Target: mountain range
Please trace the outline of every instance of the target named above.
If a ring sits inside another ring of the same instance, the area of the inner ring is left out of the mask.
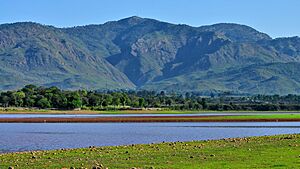
[[[225,23],[196,27],[180,24],[173,24],[135,16],[117,21],[112,21],[97,25],[90,25],[65,28],[58,28],[31,22],[23,22],[0,25],[0,90],[16,89],[28,84],[47,86],[56,86],[63,89],[88,89],[92,90],[105,89],[131,89],[162,90],[179,92],[186,91],[192,91],[205,93],[218,92],[230,92],[240,94],[300,94],[300,37],[274,38],[245,25]]]

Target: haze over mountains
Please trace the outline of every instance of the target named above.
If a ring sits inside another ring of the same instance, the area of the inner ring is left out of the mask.
[[[0,89],[4,90],[19,88],[26,84],[32,84],[48,86],[57,86],[64,89],[76,89],[80,88],[93,89],[136,89],[182,91],[197,91],[205,93],[230,91],[235,93],[256,94],[300,94],[300,37],[294,37],[273,39],[269,36],[245,25],[231,24],[217,24],[208,26],[194,27],[186,25],[177,25],[139,17],[130,17],[118,21],[114,21],[99,25],[91,25],[68,28],[57,28],[29,22],[6,24],[0,25]]]

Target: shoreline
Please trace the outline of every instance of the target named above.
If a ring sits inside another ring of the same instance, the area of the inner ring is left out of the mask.
[[[108,114],[106,115],[113,114],[184,114],[192,114],[213,113],[258,113],[256,114],[263,113],[287,114],[291,113],[300,114],[300,111],[248,111],[244,110],[238,111],[234,110],[222,111],[202,110],[197,110],[199,111],[193,110],[164,110],[106,110],[102,111],[92,110],[10,110],[4,111],[6,110],[0,110],[0,115],[3,114],[43,114],[58,115],[62,114],[63,115],[70,114],[87,115],[92,114],[90,115],[100,114],[98,115],[104,114],[102,115]]]
[[[240,116],[130,116],[125,117],[69,117],[62,118],[58,117],[45,117],[23,118],[0,118],[0,123],[144,123],[165,122],[300,122],[300,118],[254,118],[250,116],[245,118],[241,118]]]
[[[300,134],[282,134],[284,135],[261,136],[234,138],[230,138],[214,140],[193,141],[181,142],[168,142],[144,144],[138,144],[114,146],[103,146],[99,147],[92,146],[84,148],[76,148],[52,150],[25,151],[4,153],[0,154],[1,159],[0,168],[7,168],[11,166],[18,168],[30,169],[33,168],[92,168],[96,167],[109,168],[196,168],[272,168],[275,166],[282,166],[285,168],[294,168],[299,165],[299,152],[297,148],[300,138]],[[280,151],[280,157],[278,154]]]
[[[269,137],[289,136],[294,135],[300,135],[300,133],[296,133],[292,134],[277,134],[273,135],[255,136],[236,137],[235,137],[216,139],[197,140],[181,141],[170,141],[165,142],[165,141],[149,143],[145,143],[129,144],[113,145],[95,146],[90,146],[74,148],[67,148],[55,149],[37,150],[32,150],[18,151],[6,152],[0,153],[0,157],[4,155],[17,154],[36,153],[38,153],[50,151],[60,151],[58,150],[66,151],[70,151],[80,149],[102,148],[111,147],[123,147],[136,146],[151,145],[160,144],[179,143],[198,142],[204,142],[225,141],[239,140],[250,139]]]

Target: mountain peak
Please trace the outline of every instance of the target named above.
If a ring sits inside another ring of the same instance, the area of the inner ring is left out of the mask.
[[[0,27],[6,27],[4,28],[9,27],[21,27],[25,26],[28,27],[28,26],[32,27],[30,26],[34,27],[38,26],[42,26],[44,25],[34,22],[17,22],[13,23],[1,24]]]
[[[257,30],[249,26],[240,24],[232,23],[217,23],[219,24],[208,25],[199,27],[200,30],[207,31],[212,31],[223,34],[228,37],[232,40],[234,41],[245,42],[249,42],[264,40],[271,40],[272,38],[268,35]]]
[[[131,16],[123,19],[132,20],[139,20],[144,19],[144,18],[137,16]]]
[[[191,90],[201,92],[210,90],[259,93],[300,93],[300,81],[299,74],[300,54],[299,37],[273,39],[265,34],[245,25],[230,23],[222,23],[199,27],[177,24],[173,24],[153,19],[133,16],[116,21],[108,22],[104,24],[65,28],[57,28],[32,22],[22,22],[0,25],[0,77],[1,81],[0,89],[15,89],[32,82],[38,85],[50,86],[54,85],[64,89],[77,89],[83,87],[89,89],[133,89],[137,87],[141,89],[160,90],[187,91]],[[269,63],[281,63],[270,66]]]
[[[147,19],[136,16],[130,16],[132,17],[125,18],[118,21],[118,22],[122,22],[134,25],[134,24],[138,24],[146,20]]]

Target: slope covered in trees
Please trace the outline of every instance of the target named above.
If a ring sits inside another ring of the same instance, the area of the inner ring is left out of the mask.
[[[293,110],[300,110],[300,95],[294,95],[281,96],[277,95],[259,95],[244,97],[232,97],[226,93],[217,96],[205,97],[200,96],[196,93],[187,92],[184,95],[180,94],[150,91],[121,91],[117,92],[109,91],[104,92],[83,90],[69,91],[62,90],[56,87],[51,87],[47,88],[43,87],[39,87],[32,85],[28,85],[21,89],[16,91],[8,91],[0,93],[0,107],[15,107],[38,108],[49,108],[69,110],[79,108],[95,110],[110,110],[140,108],[158,108],[176,110],[253,110],[260,111]]]

